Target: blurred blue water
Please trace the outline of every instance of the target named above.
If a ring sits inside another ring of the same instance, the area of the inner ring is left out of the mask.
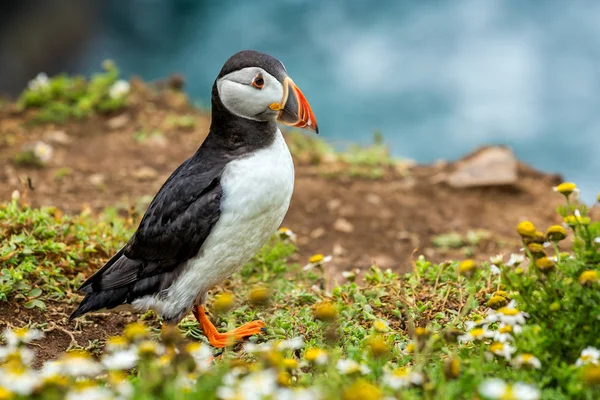
[[[223,62],[237,50],[252,48],[273,54],[284,62],[290,75],[302,89],[313,107],[323,137],[335,144],[370,141],[374,131],[381,131],[396,156],[412,158],[420,162],[457,158],[480,145],[499,143],[510,145],[521,159],[545,171],[562,173],[565,177],[578,183],[585,199],[592,200],[599,189],[600,148],[600,1],[475,0],[437,1],[352,0],[342,1],[290,0],[245,2],[230,0],[217,2],[138,0],[128,2],[108,1],[102,26],[80,60],[78,69],[83,72],[95,71],[105,57],[115,59],[126,75],[136,74],[148,79],[160,78],[177,71],[187,76],[187,90],[193,98],[208,105],[211,85]]]

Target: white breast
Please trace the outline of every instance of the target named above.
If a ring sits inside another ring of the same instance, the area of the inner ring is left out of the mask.
[[[188,261],[181,276],[163,296],[144,297],[133,302],[133,306],[140,309],[154,308],[163,318],[174,319],[182,313],[187,313],[198,297],[203,295],[215,285],[228,277],[246,263],[267,241],[279,227],[288,209],[294,186],[294,169],[292,159],[281,133],[278,129],[274,143],[269,147],[227,164],[221,179],[223,194],[221,202],[221,215],[196,257]]]

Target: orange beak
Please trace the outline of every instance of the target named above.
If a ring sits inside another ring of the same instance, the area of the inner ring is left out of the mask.
[[[275,110],[279,110],[278,121],[286,125],[311,130],[318,134],[318,126],[313,112],[308,102],[299,88],[294,83],[291,78],[286,77],[283,84],[284,92],[283,98],[281,104],[274,103],[270,107]]]

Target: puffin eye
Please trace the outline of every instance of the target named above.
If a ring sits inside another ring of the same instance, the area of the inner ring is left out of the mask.
[[[258,74],[253,80],[251,85],[259,89],[262,89],[265,83],[262,74]]]

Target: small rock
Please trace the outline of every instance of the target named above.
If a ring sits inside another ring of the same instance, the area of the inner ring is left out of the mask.
[[[105,180],[105,175],[101,173],[96,173],[94,174],[93,174],[88,177],[88,181],[93,185],[96,186],[100,186],[104,184]]]
[[[381,202],[381,197],[375,194],[369,194],[366,196],[366,200],[367,202],[375,205],[379,205]]]
[[[150,180],[155,178],[158,176],[158,172],[153,168],[148,166],[144,166],[144,167],[139,168],[132,173],[133,177],[139,180]]]
[[[72,143],[73,139],[67,135],[65,131],[56,130],[58,131],[49,131],[44,133],[44,139],[49,142],[55,144],[66,146]]]
[[[394,268],[393,267],[397,264],[395,260],[392,258],[386,255],[378,255],[373,257],[374,262],[382,269]]]
[[[311,232],[309,236],[314,239],[317,239],[323,236],[326,232],[326,231],[324,228],[320,227]]]
[[[341,201],[340,199],[332,199],[327,202],[327,207],[330,212],[332,212],[339,208],[340,207],[342,202]]]
[[[335,243],[333,247],[333,251],[332,252],[334,256],[339,257],[344,255],[345,253],[346,255],[347,250],[338,243]]]
[[[338,218],[334,223],[333,228],[337,231],[345,233],[349,233],[353,232],[354,228],[353,224],[347,220],[343,218]]]
[[[129,115],[127,114],[122,114],[108,120],[107,123],[108,128],[112,130],[118,129],[124,127],[129,121]]]
[[[452,187],[460,188],[507,185],[515,184],[518,178],[517,173],[517,160],[510,148],[497,146],[483,148],[459,161],[457,169],[447,177],[447,181]]]

